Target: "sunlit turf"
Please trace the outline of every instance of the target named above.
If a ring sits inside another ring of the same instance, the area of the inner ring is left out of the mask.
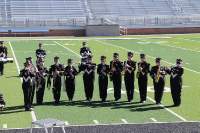
[[[67,58],[73,58],[76,64],[80,62],[79,51],[83,39],[87,40],[89,46],[93,52],[94,57],[93,62],[99,63],[100,56],[103,55],[107,56],[107,62],[111,61],[113,52],[118,52],[122,61],[126,59],[127,51],[135,51],[134,60],[139,61],[139,53],[146,53],[148,62],[153,66],[155,57],[161,57],[163,60],[163,65],[170,66],[175,63],[176,58],[182,58],[184,62],[185,72],[183,79],[184,83],[182,97],[182,106],[175,108],[169,107],[173,104],[169,90],[169,75],[166,79],[166,91],[164,95],[162,103],[168,108],[177,114],[189,121],[199,121],[200,105],[199,101],[200,91],[199,92],[200,86],[200,38],[198,34],[190,34],[188,35],[165,35],[143,36],[133,36],[119,37],[122,38],[130,38],[128,39],[120,39],[116,37],[112,39],[102,39],[102,37],[96,38],[74,38],[70,37],[32,38],[3,38],[7,40],[6,44],[9,49],[10,56],[12,56],[9,43],[10,42],[15,54],[21,70],[26,57],[31,56],[35,58],[35,50],[39,42],[43,43],[48,55],[47,56],[45,65],[48,67],[53,63],[53,56],[60,56],[60,62],[66,64]],[[108,101],[110,102],[103,104],[99,102],[98,79],[96,75],[93,103],[89,104],[82,101],[85,99],[83,87],[82,74],[77,76],[76,82],[75,103],[68,103],[66,93],[63,88],[62,95],[62,102],[60,106],[55,106],[52,104],[53,98],[51,90],[45,89],[45,104],[41,106],[35,106],[35,112],[37,119],[50,118],[56,118],[67,122],[74,125],[94,124],[93,120],[97,120],[101,124],[124,123],[121,119],[125,119],[129,123],[141,123],[152,122],[151,118],[155,118],[159,122],[171,122],[182,121],[181,119],[161,107],[157,106],[153,102],[149,100],[144,104],[139,104],[139,94],[135,91],[134,99],[133,103],[127,103],[124,85],[123,83],[123,95],[121,100],[117,103],[113,102],[113,92],[109,90]],[[4,77],[0,77],[0,83],[1,85],[0,92],[4,93],[4,96],[7,102],[8,111],[0,112],[0,129],[3,124],[7,124],[9,128],[27,127],[30,126],[31,118],[30,112],[23,112],[23,99],[20,79],[16,77],[18,75],[16,65],[14,64],[6,64],[6,68]],[[152,85],[152,79],[149,77],[148,87],[152,89],[147,93],[149,97],[153,98]],[[138,90],[137,79],[135,81],[135,89]],[[65,39],[80,39],[82,40],[63,40]],[[109,83],[109,88],[112,88],[112,82]]]

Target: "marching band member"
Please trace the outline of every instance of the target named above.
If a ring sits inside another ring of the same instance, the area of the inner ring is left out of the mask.
[[[154,90],[154,98],[156,102],[156,104],[161,104],[161,102],[164,90],[165,82],[165,75],[167,74],[167,70],[166,67],[162,66],[161,65],[160,60],[161,62],[161,58],[156,58],[155,63],[157,64],[151,68],[150,76],[151,76],[153,80]]]
[[[103,103],[104,102],[105,102],[107,97],[108,81],[108,75],[110,70],[109,65],[106,64],[106,58],[105,56],[101,56],[101,62],[102,63],[98,64],[97,69],[97,74],[99,74],[98,83],[99,81],[99,91],[100,97]]]
[[[3,94],[0,93],[0,110],[1,112],[4,108],[6,104],[5,100],[4,102]]]
[[[4,59],[5,58],[7,57],[8,51],[7,53],[7,48],[8,47],[4,46],[4,41],[0,41],[0,58]],[[2,60],[0,60],[0,76],[4,74],[4,61]]]
[[[38,72],[37,67],[33,64],[32,57],[28,57],[27,59],[26,57],[26,63],[29,62],[31,62],[27,64],[31,64],[29,66],[32,73],[35,74],[34,78],[33,76],[32,79],[32,84],[31,97],[31,105],[33,105],[33,102],[35,93],[36,81],[36,73]]]
[[[69,101],[72,101],[74,96],[75,88],[75,78],[78,73],[76,69],[73,65],[73,61],[72,59],[68,59],[68,66],[65,67],[64,75],[65,77],[65,86],[67,94]]]
[[[182,84],[183,84],[182,81],[182,77],[184,73],[184,68],[182,66],[182,61],[181,59],[177,59],[176,62],[176,66],[172,66],[170,71],[168,72],[171,74],[170,81],[171,93],[174,104],[174,106],[180,106],[181,102],[181,98]]]
[[[46,67],[44,65],[44,59],[40,57],[39,56],[37,64],[37,68],[38,72],[36,74],[36,103],[39,105],[41,105],[43,102],[44,93],[46,84],[46,77],[48,73],[48,71]]]
[[[23,68],[20,72],[20,78],[21,76],[23,80],[22,85],[23,92],[24,96],[24,103],[25,111],[31,111],[32,109],[32,92],[34,88],[34,82],[33,78],[35,77],[35,74],[33,70],[32,69],[32,65],[30,60],[27,60],[25,64],[24,62],[24,70]]]
[[[133,54],[132,52],[128,52],[128,60],[124,62],[124,72],[125,70],[124,77],[125,85],[127,94],[128,102],[131,102],[133,100],[134,92],[134,85],[135,75],[134,71],[136,70],[136,62],[132,60]]]
[[[45,58],[46,54],[46,51],[41,47],[43,46],[42,43],[40,43],[38,44],[39,48],[35,51],[37,52],[35,52],[37,59],[41,57],[41,58]]]
[[[89,47],[87,47],[87,43],[85,42],[82,43],[82,48],[80,50],[80,54],[82,58],[81,61],[81,63],[87,63],[88,57],[92,55],[92,53]]]
[[[61,80],[64,71],[64,67],[63,65],[59,63],[59,57],[55,56],[57,57],[54,57],[54,64],[52,65],[51,66],[49,70],[49,74],[47,86],[50,88],[51,86],[51,79],[53,79],[53,87],[52,87],[54,99],[55,101],[54,100],[55,105],[59,104],[60,100],[61,92],[62,82],[62,78]]]
[[[81,64],[81,65],[80,69],[84,72],[83,75],[84,89],[85,91],[86,101],[90,102],[91,101],[93,96],[94,86],[95,74],[96,64],[94,63],[92,63],[92,56],[89,56],[88,58],[88,62],[85,64]]]
[[[55,105],[59,104],[60,102],[60,98],[62,83],[62,76],[64,71],[64,67],[63,65],[59,63],[59,57],[57,56],[55,57],[54,58],[54,64],[52,65],[51,66],[49,70],[49,74],[47,86],[49,89],[51,86],[51,79],[53,79],[53,88],[52,86],[54,101]]]
[[[112,82],[113,80],[114,94],[115,101],[117,101],[121,98],[121,94],[122,80],[122,74],[121,74],[123,70],[123,64],[120,60],[119,62],[119,55],[118,53],[114,53],[113,55],[113,59],[110,63],[110,70],[111,68],[110,74],[110,78]]]
[[[137,73],[138,83],[140,95],[141,102],[140,100],[141,104],[142,103],[146,102],[147,94],[147,90],[148,78],[148,74],[150,71],[150,64],[146,62],[146,59],[145,54],[140,54],[141,61],[138,63],[138,71]]]

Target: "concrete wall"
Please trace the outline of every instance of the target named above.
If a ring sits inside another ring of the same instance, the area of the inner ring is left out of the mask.
[[[65,30],[67,29],[55,29],[51,30],[51,28],[49,31],[45,32],[38,32],[40,31],[36,32],[0,32],[0,37],[29,37],[44,36],[85,36],[85,30],[83,29]]]
[[[86,36],[119,36],[120,34],[120,30],[119,25],[87,25],[86,28]]]
[[[178,28],[134,28],[128,29],[128,35],[139,35],[154,34],[177,34],[192,33],[200,33],[200,27],[182,27]]]
[[[117,25],[109,26],[103,25],[105,26],[98,26],[94,25],[96,26],[87,26],[86,29],[68,29],[53,29],[46,32],[0,32],[0,37],[22,37],[47,36],[118,36],[120,35],[119,26]],[[200,33],[200,27],[184,27],[180,28],[132,28],[128,29],[128,35],[137,35],[156,34],[175,34],[194,33]]]

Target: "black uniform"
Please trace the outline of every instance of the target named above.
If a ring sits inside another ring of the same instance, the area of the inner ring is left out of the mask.
[[[34,88],[33,83],[34,85],[33,81],[34,83],[33,79],[35,76],[35,74],[29,69],[26,68],[20,71],[20,77],[24,78],[23,79],[22,87],[24,96],[24,105],[26,112],[28,109],[29,111],[32,105],[32,91]]]
[[[75,67],[73,66],[67,66],[65,69],[64,73],[65,77],[65,85],[67,94],[69,101],[72,101],[74,96],[75,88],[75,77],[78,73]]]
[[[99,85],[99,90],[100,98],[103,100],[101,101],[106,101],[107,96],[108,82],[108,74],[110,70],[109,65],[105,64],[101,64],[103,63],[99,64],[98,64],[97,68],[97,72],[99,75],[98,79]]]
[[[95,72],[96,64],[92,63],[88,63],[84,64],[81,64],[80,70],[81,69],[83,71],[84,71],[83,77],[84,87],[85,92],[86,100],[90,101],[91,100],[93,96],[94,84],[95,76]]]
[[[5,106],[6,103],[5,102],[3,96],[4,95],[0,93],[0,111],[2,111]]]
[[[157,104],[160,104],[161,102],[164,90],[165,82],[166,68],[162,66],[153,66],[151,69],[151,70],[150,74],[153,80],[154,89],[155,95],[154,93],[154,98]]]
[[[3,46],[0,46],[0,58],[6,58],[7,56],[7,47]],[[0,75],[3,75],[4,73],[4,62],[2,61],[0,61]]]
[[[37,104],[42,104],[43,102],[44,93],[46,84],[46,77],[48,73],[48,72],[47,68],[43,66],[37,65],[38,73],[37,71],[36,78],[36,100]]]
[[[142,102],[146,101],[147,93],[148,76],[148,74],[150,71],[150,64],[146,62],[139,62],[138,65],[138,70],[137,74],[138,82],[139,89],[141,102]]]
[[[64,66],[61,64],[54,64],[53,66],[52,64],[49,70],[49,75],[48,84],[51,77],[52,79],[53,77],[53,87],[52,89],[55,102],[55,104],[58,104],[60,100],[61,90],[62,82],[62,78],[61,80],[64,70]]]
[[[121,92],[122,76],[121,72],[123,71],[123,63],[117,60],[115,62],[114,60],[110,62],[110,67],[111,71],[110,76],[111,81],[113,81],[114,93],[115,101],[119,100],[121,97]],[[112,70],[114,67],[115,71]]]
[[[39,57],[44,58],[46,55],[46,51],[42,49],[37,49],[35,53],[37,58],[41,58]]]
[[[90,49],[91,48],[86,47],[82,47],[80,50],[80,54],[82,58],[81,59],[81,63],[86,63],[88,60],[88,58],[92,53]]]
[[[170,81],[171,93],[173,101],[175,106],[179,106],[181,103],[181,98],[182,82],[182,76],[184,72],[184,69],[181,67],[175,66],[171,68],[170,73],[171,74]]]
[[[134,87],[135,75],[134,71],[136,70],[136,62],[131,60],[128,60],[124,62],[125,73],[124,78],[125,84],[127,95],[128,101],[129,101],[133,100],[134,92]]]

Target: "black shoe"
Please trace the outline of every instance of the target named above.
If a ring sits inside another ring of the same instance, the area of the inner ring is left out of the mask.
[[[156,102],[157,105],[161,105],[161,103],[160,102]]]
[[[106,102],[106,99],[102,99],[102,102]]]
[[[179,107],[181,105],[179,104],[174,104],[174,107]]]
[[[121,98],[116,98],[115,100],[116,102]]]

